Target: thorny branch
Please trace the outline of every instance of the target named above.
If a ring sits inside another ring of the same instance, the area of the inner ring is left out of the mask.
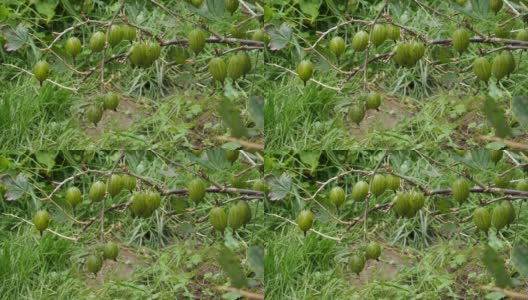
[[[124,158],[125,154],[122,150],[119,156],[116,160],[111,169],[107,177],[106,183],[105,187],[106,187],[105,193],[102,201],[101,218],[100,217],[101,225],[101,241],[104,241],[104,216],[105,212],[106,202],[107,199],[109,194],[108,191],[110,183],[110,180],[116,169],[120,161]]]
[[[96,221],[98,217],[93,217],[85,221],[80,221],[76,219],[52,199],[58,191],[68,183],[78,178],[88,174],[95,174],[107,177],[107,190],[105,193],[105,199],[108,194],[108,187],[109,179],[112,174],[127,174],[136,178],[142,183],[155,189],[159,192],[161,196],[178,195],[188,195],[188,189],[167,189],[149,179],[130,172],[123,166],[121,166],[121,170],[117,169],[118,163],[121,159],[123,155],[123,152],[120,157],[116,162],[110,171],[105,171],[89,169],[84,170],[64,179],[63,181],[56,183],[55,187],[51,192],[39,200],[43,201],[47,201],[53,204],[65,215],[76,224],[83,225],[82,231],[84,231]],[[246,200],[260,200],[264,198],[264,192],[248,189],[241,189],[230,187],[212,187],[206,188],[206,192],[213,193],[229,194],[240,195],[235,199]],[[101,211],[101,218],[104,218],[104,213],[120,208],[125,208],[129,206],[130,202],[114,204],[109,208]],[[224,204],[231,202],[227,200]]]
[[[364,90],[366,90],[367,84],[367,68],[369,61],[370,47],[371,49],[372,42],[369,42],[365,51],[366,52],[363,66],[364,78],[363,77],[364,85]],[[369,39],[369,41],[373,41],[372,40],[373,29],[381,15],[384,9],[388,6],[389,2],[389,0],[385,0],[384,4],[383,5],[379,10],[374,20],[370,26]]]
[[[312,228],[311,227],[308,231],[314,232],[316,234],[328,239],[334,240],[339,242],[340,241],[342,240],[342,237],[335,237],[327,235]],[[281,219],[293,225],[297,226],[297,225],[294,221],[273,213],[266,213],[266,215]]]
[[[115,20],[119,14],[121,10],[125,7],[126,3],[126,0],[122,0],[122,2],[119,8],[113,16],[108,25],[108,30],[107,28],[105,39],[105,43],[102,51],[101,70],[101,91],[105,90],[104,89],[104,72],[105,58],[106,50],[109,46],[108,42],[111,30],[112,25],[113,25]]]
[[[65,239],[73,241],[77,241],[79,239],[77,238],[70,237],[59,233],[49,228],[48,228],[44,230],[47,231],[55,235]],[[15,215],[8,213],[2,213],[3,215],[15,218],[20,220],[30,225],[34,226],[34,224],[30,221]]]

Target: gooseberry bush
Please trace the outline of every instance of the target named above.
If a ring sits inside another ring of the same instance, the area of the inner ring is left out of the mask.
[[[263,287],[263,244],[262,235],[263,201],[266,185],[261,175],[263,164],[262,154],[235,150],[202,151],[167,153],[139,151],[74,151],[19,153],[11,153],[1,156],[0,226],[5,233],[1,234],[0,245],[5,249],[20,237],[30,237],[24,242],[39,248],[49,244],[51,249],[64,247],[63,242],[68,243],[68,251],[60,254],[60,259],[37,263],[29,274],[51,276],[47,270],[56,270],[64,280],[73,273],[83,292],[95,286],[92,293],[96,294],[105,289],[118,290],[114,283],[122,281],[117,271],[133,262],[130,271],[133,275],[126,279],[133,289],[125,288],[121,291],[128,294],[145,281],[153,280],[138,296],[152,293],[160,283],[165,287],[157,292],[163,298],[192,296],[200,291],[204,298],[217,298],[227,292],[242,295],[247,292],[258,295]],[[16,261],[16,256],[8,250],[1,251],[2,265],[0,276],[4,282],[23,273],[15,264],[6,265],[7,260]],[[31,286],[30,280],[9,286],[1,285],[2,294],[8,298],[19,289]],[[209,276],[182,281],[182,285],[175,285],[170,281],[183,275],[204,276],[199,269],[208,269]],[[53,297],[55,292],[39,295],[20,291],[19,296],[42,298]],[[69,297],[79,296],[79,290],[72,290]],[[48,291],[60,289],[56,281]],[[138,259],[146,249],[147,260]],[[181,257],[190,254],[191,260]],[[46,280],[35,277],[38,283]]]
[[[275,234],[265,253],[266,277],[266,297],[277,300],[284,297],[301,298],[325,298],[344,299],[367,297],[406,298],[418,293],[424,296],[445,297],[483,298],[491,291],[501,291],[505,295],[524,294],[528,276],[525,269],[528,264],[526,239],[528,235],[525,224],[528,217],[524,203],[528,196],[528,159],[525,152],[477,150],[469,151],[417,151],[306,151],[272,154],[265,157],[265,178],[270,187],[269,197],[265,204],[265,213],[268,229]],[[480,276],[467,275],[475,270]],[[438,285],[438,281],[444,282],[446,286]],[[313,288],[306,290],[307,284]]]
[[[141,116],[169,114],[167,123],[179,118],[185,118],[196,127],[186,131],[186,124],[180,124],[180,133],[173,134],[179,128],[158,128],[153,131],[170,131],[164,139],[179,140],[180,148],[201,148],[204,144],[217,145],[221,142],[231,142],[231,148],[243,146],[262,149],[263,119],[263,98],[261,92],[261,70],[267,36],[262,27],[263,7],[258,1],[188,1],[123,1],[106,2],[98,1],[55,1],[48,5],[36,4],[36,17],[29,12],[16,17],[16,4],[2,6],[11,19],[2,26],[2,80],[8,81],[14,78],[29,76],[33,77],[29,85],[23,77],[18,85],[26,84],[37,94],[45,95],[49,89],[64,92],[77,100],[70,110],[71,118],[79,120],[79,125],[96,134],[107,132],[128,132],[142,139],[141,135],[152,135],[150,126],[163,126],[163,124],[146,124],[141,128],[131,129],[136,121],[141,123]],[[171,103],[171,107],[178,106],[185,112],[163,111],[163,104],[174,97],[187,101]],[[14,107],[10,99],[6,97],[5,108]],[[37,23],[26,22],[30,18],[36,18]],[[37,82],[40,88],[32,87]]]
[[[456,148],[493,143],[495,150],[498,143],[512,147],[526,149],[527,110],[528,100],[525,81],[526,65],[522,54],[528,47],[528,31],[526,27],[528,8],[525,1],[502,1],[478,0],[456,1],[363,1],[359,0],[289,1],[275,0],[268,3],[265,28],[270,37],[270,56],[266,62],[271,76],[277,79],[276,90],[296,86],[296,91],[290,98],[276,97],[274,93],[267,94],[266,120],[272,120],[267,128],[273,148],[289,147],[287,141],[292,139],[304,147],[297,148],[326,148],[325,141],[343,148],[358,144],[373,148],[409,148],[422,141],[424,135],[435,146],[444,137],[428,133],[443,132],[450,137],[444,140]],[[294,113],[302,117],[297,119],[283,118]],[[450,123],[456,123],[455,129],[448,128]],[[310,145],[303,140],[316,141]],[[285,123],[281,128],[275,123]]]

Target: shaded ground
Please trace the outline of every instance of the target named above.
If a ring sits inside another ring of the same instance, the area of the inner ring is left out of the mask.
[[[146,264],[145,259],[133,251],[133,249],[125,248],[120,244],[120,252],[117,261],[109,260],[104,261],[102,269],[97,275],[97,277],[83,269],[86,285],[93,287],[100,285],[107,281],[125,281],[132,280],[134,273],[138,268],[143,268]]]
[[[349,275],[349,281],[351,285],[360,286],[368,283],[373,280],[393,280],[398,278],[399,272],[406,268],[412,267],[413,263],[410,258],[396,249],[384,248],[379,261],[369,260],[365,263],[365,267],[359,276],[351,272]]]
[[[121,96],[120,102],[117,111],[105,110],[102,119],[96,126],[85,119],[83,119],[81,125],[87,135],[91,137],[97,137],[105,132],[118,131],[125,131],[129,130],[136,120],[141,119],[142,112],[147,108],[136,103],[134,99]]]
[[[148,99],[138,99],[122,96],[117,111],[105,110],[101,121],[95,126],[83,116],[79,122],[81,129],[90,139],[97,141],[105,134],[114,132],[121,133],[123,137],[129,137],[142,139],[146,138],[145,143],[158,143],[174,141],[180,142],[179,147],[183,147],[189,144],[196,148],[207,148],[223,142],[214,137],[226,135],[228,131],[218,113],[219,100],[215,98],[203,97],[193,94],[182,94],[154,100]],[[257,135],[252,137],[244,138],[251,142],[263,144],[263,135]],[[111,138],[107,134],[106,139]]]
[[[411,111],[407,106],[399,102],[398,98],[392,98],[384,97],[379,111],[371,110],[366,111],[364,120],[363,120],[358,127],[357,124],[351,124],[349,130],[352,136],[361,137],[370,132],[375,131],[391,130],[396,127],[400,120],[409,116]]]

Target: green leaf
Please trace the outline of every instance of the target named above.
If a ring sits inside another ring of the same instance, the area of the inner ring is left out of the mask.
[[[11,12],[9,8],[5,6],[1,5],[0,6],[0,22],[2,22],[8,20],[11,16],[12,13]]]
[[[495,250],[496,251],[501,251],[503,248],[504,250],[505,245],[501,238],[497,236],[497,232],[495,231],[489,231],[488,236],[488,246]]]
[[[491,292],[486,295],[485,299],[490,300],[501,300],[505,298],[506,296],[507,295],[501,292]]]
[[[507,145],[501,142],[493,142],[486,144],[486,149],[499,150],[503,149],[508,146]]]
[[[9,170],[11,162],[10,162],[9,158],[8,158],[4,156],[0,156],[0,172],[7,172]]]
[[[290,192],[292,185],[292,179],[284,172],[279,178],[272,174],[267,175],[265,178],[266,183],[270,186],[269,201],[277,201],[282,199]]]
[[[237,300],[243,298],[243,295],[237,292],[227,292],[222,295],[222,299],[231,300]]]
[[[256,127],[263,130],[264,128],[264,98],[261,96],[253,96],[249,98],[248,109],[252,119],[255,123]]]
[[[522,277],[527,278],[528,278],[528,247],[524,245],[522,246],[516,246],[513,248],[512,255],[512,260],[516,269],[518,270]]]
[[[189,3],[187,3],[186,9],[190,11],[192,14],[203,17],[209,20],[213,20],[217,22],[221,21],[220,15],[220,17],[212,14],[211,12],[210,14],[209,4],[210,0],[208,2],[207,1],[208,5],[205,9],[198,8]],[[213,2],[221,2],[216,4],[218,5],[223,5],[223,1],[215,1],[213,0]],[[215,10],[215,8],[212,9]]]
[[[517,96],[513,97],[513,111],[518,121],[523,127],[528,128],[528,97],[526,96]]]
[[[504,261],[498,254],[495,250],[488,246],[487,246],[483,257],[483,261],[489,273],[494,277],[496,285],[502,288],[506,287],[511,286],[511,279],[505,268]]]
[[[26,27],[21,23],[19,23],[15,31],[8,25],[4,25],[0,27],[0,33],[5,37],[6,41],[4,46],[7,51],[15,51],[22,47],[27,40],[28,36],[28,31]]]
[[[247,129],[244,124],[240,115],[240,112],[230,100],[226,98],[224,98],[219,108],[219,112],[222,119],[224,123],[227,127],[231,129],[231,135],[237,138],[243,137],[248,135]]]
[[[453,155],[453,159],[458,162],[462,163],[467,166],[475,169],[479,169],[479,164],[471,159],[461,156],[457,155]]]
[[[206,150],[207,155],[204,158],[195,156],[190,156],[190,160],[194,162],[199,164],[204,167],[211,170],[224,170],[228,168],[230,164],[225,157],[225,150]]]
[[[300,8],[302,12],[310,16],[312,20],[315,20],[319,15],[319,9],[321,5],[321,0],[300,0],[299,5]]]
[[[55,160],[58,153],[57,152],[47,151],[39,151],[35,153],[36,160],[41,164],[46,166],[48,171],[52,170],[55,165]]]
[[[453,52],[452,54],[451,48],[447,48],[442,46],[434,46],[431,53],[432,53],[433,59],[438,63],[444,64],[449,63],[451,58],[453,57]]]
[[[217,259],[222,269],[227,275],[230,279],[233,286],[237,288],[242,288],[247,285],[247,281],[243,271],[239,260],[236,256],[235,253],[227,248],[223,248],[220,252]]]
[[[342,13],[337,7],[333,0],[325,0],[326,4],[326,5],[334,15],[341,15]]]
[[[264,6],[264,20],[265,22],[269,22],[273,19],[274,15],[274,9],[270,6]]]
[[[299,154],[300,158],[301,161],[305,164],[309,165],[311,170],[316,170],[319,165],[319,160],[321,153],[321,151],[304,151]]]
[[[224,246],[233,251],[238,251],[242,246],[241,242],[234,236],[233,235],[232,231],[227,231],[225,232],[224,241]]]
[[[207,0],[207,7],[210,14],[216,17],[221,17],[223,16],[225,12],[225,8],[224,1],[212,0]]]
[[[224,143],[221,148],[223,149],[232,150],[236,150],[241,148],[242,146],[241,144],[234,142],[226,142],[228,143]]]
[[[253,246],[248,249],[248,259],[251,265],[253,270],[258,278],[263,278],[264,276],[264,252],[263,248],[255,246]]]
[[[506,118],[503,111],[491,97],[487,97],[484,104],[483,111],[486,116],[488,120],[495,129],[496,135],[499,137],[504,137],[511,136],[512,133]]]
[[[459,5],[453,5],[452,7],[456,10],[474,19],[482,19],[490,12],[489,7],[489,0],[472,0],[470,5],[461,6]]]
[[[53,1],[51,0],[46,0],[44,1],[38,1],[35,5],[35,7],[38,13],[45,16],[48,21],[52,20],[55,15],[55,10],[57,6],[58,2],[58,0]]]
[[[494,99],[497,100],[499,100],[505,97],[506,97],[505,93],[501,87],[497,86],[497,85],[496,81],[490,80],[489,84],[488,85],[488,95]]]
[[[0,177],[0,180],[5,187],[6,187],[6,191],[4,195],[6,201],[15,201],[21,198],[25,194],[28,189],[29,185],[26,176],[21,173],[14,179],[11,175],[4,175]]]
[[[239,90],[235,87],[233,85],[230,81],[227,81],[224,85],[224,96],[225,96],[234,102],[237,98],[238,100],[241,96]]]
[[[265,30],[269,36],[270,40],[269,44],[270,50],[279,50],[283,48],[288,44],[291,39],[292,35],[292,30],[287,23],[282,23],[279,29],[273,24],[269,24],[265,26]]]

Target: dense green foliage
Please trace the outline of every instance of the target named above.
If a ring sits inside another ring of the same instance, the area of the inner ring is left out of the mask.
[[[263,248],[267,234],[263,226],[263,207],[259,198],[251,188],[253,182],[261,179],[261,173],[251,163],[259,164],[260,154],[247,153],[233,164],[227,160],[225,151],[219,150],[193,154],[189,152],[162,153],[158,152],[82,151],[38,152],[34,153],[14,152],[0,156],[0,279],[0,286],[0,299],[105,299],[186,298],[219,299],[231,286],[261,294],[263,287]],[[229,227],[220,235],[208,221],[209,211],[216,206],[228,209],[239,205],[232,199],[243,198],[252,217],[234,233]],[[113,169],[114,175],[126,173],[137,176],[137,184],[131,191],[124,189],[97,202],[90,200],[87,193],[97,179],[106,182]],[[196,204],[187,196],[186,185],[198,176],[202,173],[207,187],[214,190],[216,184],[232,189],[232,174],[240,174],[241,180],[238,189],[245,188],[251,194],[239,194],[238,190],[207,192],[203,201]],[[145,215],[132,214],[130,201],[141,191],[159,203]],[[82,194],[81,202],[73,208],[67,198],[71,187],[78,187]],[[32,222],[42,224],[44,209],[49,213],[49,221],[41,235]],[[104,227],[101,226],[101,210],[105,206]],[[238,292],[230,292],[231,297],[237,297]]]
[[[444,1],[436,0],[373,1],[353,0],[296,1],[272,0],[265,19],[274,51],[267,58],[267,73],[273,87],[267,90],[265,111],[266,127],[266,147],[277,150],[288,149],[403,149],[420,147],[430,149],[441,147],[464,148],[488,145],[495,148],[506,145],[502,142],[490,144],[490,138],[500,137],[526,144],[528,124],[527,64],[523,50],[528,48],[522,31],[526,25],[528,9],[523,5],[509,1],[513,9],[506,5],[496,15],[489,7],[489,0]],[[365,97],[372,92],[380,93],[381,99],[379,110],[370,109]],[[314,65],[309,82],[297,69],[308,61]],[[335,38],[344,39],[345,49],[336,51]],[[473,62],[480,58],[487,59],[473,71]],[[504,34],[499,33],[497,27],[504,28]],[[490,66],[498,57],[501,62]]]
[[[239,9],[231,14],[224,11],[224,6],[211,1],[205,1],[197,7],[183,1],[52,1],[27,1],[17,0],[0,3],[0,148],[51,149],[112,148],[144,149],[153,145],[163,148],[191,149],[217,147],[223,144],[221,137],[233,137],[263,144],[263,93],[266,83],[263,77],[263,42],[251,40],[252,35],[262,28],[261,20]],[[208,62],[216,57],[226,60],[242,52],[247,54],[247,66],[240,78],[217,83],[207,71]],[[201,29],[202,40],[201,51],[194,54],[188,46],[187,33],[200,26],[208,30]],[[118,95],[118,100],[104,98],[110,91]],[[259,6],[249,0],[250,7],[256,10]],[[104,57],[104,73],[101,67]],[[234,143],[231,148],[241,145]],[[206,42],[206,37],[214,40]]]
[[[523,292],[528,281],[526,270],[528,259],[516,256],[528,250],[528,216],[525,203],[528,193],[515,188],[528,174],[526,153],[510,152],[496,163],[486,149],[462,152],[416,151],[308,151],[269,154],[265,171],[271,190],[265,209],[268,230],[272,233],[265,255],[265,285],[266,299],[371,299],[449,298],[480,299],[505,294],[485,291],[481,286],[497,286]],[[357,182],[365,181],[371,184],[375,176],[387,177],[387,173],[401,177],[401,182],[395,190],[386,190],[377,196],[369,192],[366,200],[357,201],[352,191]],[[462,203],[452,195],[451,185],[462,176],[472,189],[466,201]],[[477,217],[472,216],[481,207],[501,211],[502,224],[494,226],[490,215]],[[298,217],[311,211],[314,215],[313,226],[304,234]],[[337,187],[344,188],[346,195],[345,202],[337,208],[332,200],[332,191]],[[495,178],[497,174],[508,174],[511,179],[503,189],[496,187]],[[399,203],[401,198],[410,197],[410,203],[403,207]],[[514,215],[504,214],[502,210],[510,210]],[[363,218],[369,209],[367,221]]]

